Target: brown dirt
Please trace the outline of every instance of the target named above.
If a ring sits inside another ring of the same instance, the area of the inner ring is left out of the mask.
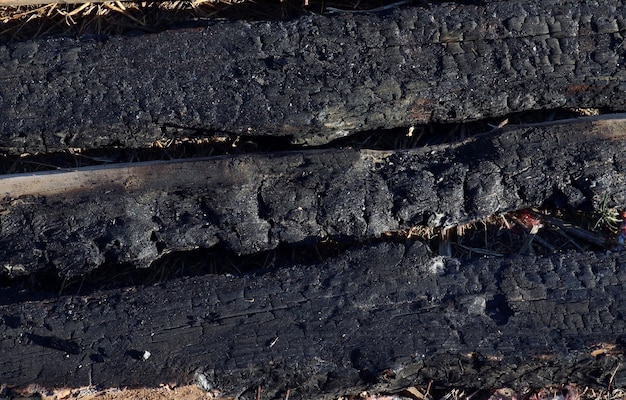
[[[161,387],[157,388],[123,389],[114,389],[98,390],[87,387],[75,389],[57,389],[52,391],[48,391],[40,398],[43,400],[112,400],[155,400],[174,399],[197,400],[213,400],[217,398],[194,385],[181,386],[173,387],[166,384]],[[225,400],[227,398],[219,398]]]

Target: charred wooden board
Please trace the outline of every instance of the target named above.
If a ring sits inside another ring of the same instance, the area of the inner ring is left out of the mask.
[[[483,6],[450,4],[406,8],[387,13],[306,16],[296,20],[264,22],[227,21],[211,22],[204,27],[125,37],[50,38],[0,45],[0,150],[13,153],[55,151],[72,147],[90,148],[104,146],[144,147],[163,137],[206,135],[215,130],[232,134],[291,135],[296,143],[322,143],[357,131],[395,127],[434,121],[462,121],[532,109],[563,107],[605,107],[626,112],[626,46],[624,40],[626,7],[623,0],[584,2],[576,0],[519,0],[488,2]]]
[[[171,281],[166,284],[38,301],[11,303],[12,289],[0,290],[4,304],[0,306],[0,382],[17,385],[37,384],[78,386],[92,384],[104,386],[155,385],[170,381],[187,382],[195,380],[203,386],[242,399],[255,399],[258,387],[264,399],[281,398],[289,388],[295,398],[334,398],[354,389],[392,390],[434,381],[435,385],[487,388],[507,386],[536,387],[559,382],[603,387],[626,384],[626,371],[622,361],[626,306],[626,267],[624,257],[616,253],[559,254],[549,257],[484,258],[470,263],[431,255],[419,242],[412,245],[384,244],[360,249],[318,265],[283,268],[257,276],[207,276]]]
[[[4,176],[0,181],[2,216],[0,220],[0,259],[4,274],[23,275],[53,265],[65,276],[81,275],[107,261],[132,263],[138,266],[147,266],[165,252],[222,245],[240,254],[272,249],[282,243],[312,243],[325,237],[360,239],[379,236],[384,232],[425,224],[432,226],[452,226],[484,218],[492,214],[552,202],[560,206],[580,206],[608,199],[607,205],[620,206],[626,203],[626,120],[622,114],[611,117],[586,118],[547,124],[511,127],[496,133],[478,136],[456,144],[400,151],[323,150],[294,152],[274,155],[250,155],[153,163],[142,163],[41,174]]]

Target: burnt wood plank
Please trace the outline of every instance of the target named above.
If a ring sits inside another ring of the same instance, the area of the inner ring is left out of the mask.
[[[114,37],[50,38],[0,45],[0,150],[11,153],[53,151],[74,147],[90,148],[104,146],[144,147],[161,138],[201,136],[217,131],[233,134],[290,135],[298,143],[322,143],[357,131],[404,126],[435,121],[462,121],[532,109],[563,107],[603,107],[626,112],[626,47],[624,37],[626,8],[623,0],[584,2],[576,0],[517,0],[488,2],[481,6],[450,3],[399,9],[388,13],[312,15],[289,21],[215,21],[199,28],[174,30],[151,35]]]
[[[147,266],[164,253],[219,244],[240,254],[272,249],[283,243],[313,243],[326,237],[360,239],[378,236],[385,232],[424,224],[434,227],[448,227],[484,218],[492,214],[551,202],[558,206],[592,206],[606,199],[608,206],[623,206],[626,202],[626,120],[622,114],[609,117],[586,118],[546,124],[511,127],[454,144],[399,151],[316,150],[264,155],[228,156],[204,159],[130,164],[33,175],[8,175],[1,178],[0,259],[5,275],[24,275],[52,265],[67,277],[83,274],[107,261]]]
[[[10,304],[12,289],[1,289],[0,322],[0,381],[14,385],[40,384],[62,386],[100,385],[104,387],[195,381],[222,394],[243,399],[254,399],[259,385],[263,399],[282,398],[288,388],[296,398],[332,398],[357,390],[392,390],[433,381],[435,385],[482,388],[507,387],[537,387],[560,382],[603,387],[626,384],[623,354],[626,272],[625,258],[617,253],[568,253],[545,257],[483,258],[469,263],[432,255],[419,243],[404,245],[387,243],[352,251],[319,265],[286,267],[257,276],[205,276],[167,282],[161,286],[137,287],[82,296],[56,298]]]

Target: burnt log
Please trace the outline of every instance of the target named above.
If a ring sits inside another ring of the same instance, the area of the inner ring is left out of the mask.
[[[166,382],[195,382],[208,390],[242,399],[264,399],[283,398],[288,390],[294,398],[335,398],[348,392],[361,390],[390,391],[432,382],[437,386],[480,388],[511,387],[539,387],[560,382],[601,387],[626,385],[626,371],[623,360],[626,267],[624,257],[616,253],[567,253],[544,257],[483,258],[470,262],[435,256],[418,242],[406,245],[389,243],[363,247],[317,265],[287,266],[265,274],[244,276],[210,275],[171,281],[158,286],[136,287],[81,296],[12,303],[16,290],[0,289],[0,381],[19,386],[34,384],[61,386],[98,385],[104,387],[156,385]]]
[[[167,252],[220,245],[239,254],[247,254],[275,248],[282,243],[311,244],[325,238],[360,240],[379,236],[385,232],[421,225],[449,227],[481,219],[493,214],[552,203],[561,207],[590,207],[606,200],[606,206],[621,206],[626,203],[626,121],[621,114],[609,117],[584,118],[553,123],[509,127],[500,131],[471,138],[459,143],[398,151],[316,150],[264,155],[248,155],[82,168],[70,171],[5,176],[0,179],[2,214],[0,221],[0,257],[5,275],[16,276],[53,266],[66,276],[82,275],[107,262],[130,263],[143,268]]]
[[[576,0],[519,0],[487,2],[483,5],[462,5],[454,3],[398,9],[388,13],[312,15],[289,21],[214,21],[187,29],[173,30],[151,35],[71,38],[45,38],[0,45],[0,150],[6,153],[57,151],[71,147],[90,148],[105,146],[145,147],[162,138],[206,136],[215,131],[236,135],[289,135],[295,143],[319,144],[360,131],[440,121],[464,121],[526,110],[561,107],[597,107],[626,112],[626,48],[624,38],[626,8],[623,0],[584,2]]]

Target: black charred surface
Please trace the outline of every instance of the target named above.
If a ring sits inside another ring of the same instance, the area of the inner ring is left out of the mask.
[[[288,21],[208,21],[205,27],[168,31],[153,35],[39,39],[0,46],[0,149],[11,153],[56,151],[71,147],[91,148],[105,146],[144,147],[161,138],[204,136],[216,131],[234,134],[275,135],[292,136],[297,143],[320,144],[359,131],[437,121],[461,121],[532,109],[562,107],[605,107],[615,110],[626,110],[626,86],[624,33],[626,9],[623,1],[581,2],[577,0],[487,2],[483,5],[438,4],[428,7],[411,7],[382,13],[315,15]]]
[[[107,147],[144,148],[163,138],[231,137],[224,146],[236,144],[238,136],[281,138],[280,146],[330,144],[331,148],[92,167],[32,175],[6,175],[0,178],[0,269],[0,383],[13,386],[154,386],[167,382],[196,382],[205,389],[241,399],[274,398],[335,398],[353,390],[392,391],[420,384],[476,388],[535,387],[564,382],[603,388],[626,385],[623,361],[626,268],[619,252],[557,253],[551,256],[486,257],[467,261],[433,255],[423,243],[373,243],[386,232],[417,226],[451,227],[502,212],[553,203],[568,208],[626,205],[626,118],[622,114],[500,129],[459,142],[405,150],[376,151],[341,148],[337,140],[355,132],[437,122],[464,121],[534,109],[589,107],[626,111],[625,1],[523,0],[447,3],[382,12],[303,16],[289,21],[213,21],[152,35],[45,38],[0,45],[0,151],[7,155]],[[330,237],[342,252],[323,262],[300,257],[271,259],[257,273],[211,275],[209,271],[179,273],[171,264],[179,252],[216,249],[215,271],[228,272],[229,257],[268,254],[278,248],[314,245]],[[174,278],[149,280],[135,267],[147,267]],[[124,283],[106,285],[108,274],[124,275]],[[56,274],[48,283],[37,278]],[[345,252],[345,243],[359,243]]]
[[[258,386],[264,399],[282,397],[287,389],[303,398],[335,398],[349,390],[393,390],[432,381],[436,385],[488,388],[505,386],[536,387],[557,382],[606,387],[614,374],[612,384],[624,383],[620,347],[626,327],[621,315],[626,312],[624,258],[614,253],[568,253],[545,257],[486,258],[470,263],[433,255],[420,243],[407,246],[388,243],[352,251],[319,265],[285,267],[259,276],[205,276],[171,281],[159,286],[139,287],[57,299],[0,306],[1,381],[16,385],[38,384],[79,386],[91,384],[104,386],[153,385],[169,381],[201,382],[226,395],[255,399]],[[614,344],[612,351],[593,357],[591,351]],[[507,317],[493,317],[494,301]]]
[[[101,265],[125,263],[143,268],[166,253],[217,245],[241,255],[273,249],[283,243],[313,244],[325,238],[356,241],[377,237],[386,232],[421,225],[448,227],[481,219],[496,213],[545,204],[558,194],[562,203],[574,208],[609,200],[608,207],[626,204],[624,119],[614,116],[510,128],[497,133],[475,137],[461,143],[401,151],[375,151],[337,150],[305,151],[268,155],[246,155],[161,164],[129,164],[116,177],[51,194],[6,195],[3,203],[5,210],[0,221],[0,255],[6,275],[17,276],[32,273],[43,268],[54,268],[63,276],[80,276]],[[44,180],[64,185],[70,182],[89,182],[96,170],[88,169],[44,176]]]

